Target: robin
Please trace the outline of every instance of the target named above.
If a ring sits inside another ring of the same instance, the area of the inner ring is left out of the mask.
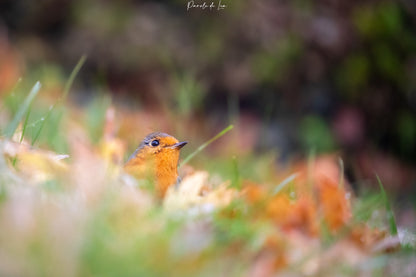
[[[179,180],[177,167],[178,167],[179,154],[181,148],[188,143],[186,141],[180,142],[174,137],[165,133],[159,132],[155,132],[146,136],[135,151],[129,158],[124,166],[125,171],[130,174],[139,179],[149,178],[154,181],[157,194],[159,197],[163,198],[168,188],[172,185],[176,184]]]

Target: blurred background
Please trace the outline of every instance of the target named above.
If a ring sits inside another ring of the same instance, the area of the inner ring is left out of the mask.
[[[98,141],[102,133],[106,107],[116,106],[116,135],[128,142],[127,150],[132,151],[145,134],[157,130],[173,133],[178,139],[191,141],[187,154],[231,123],[236,128],[206,152],[212,157],[275,154],[281,167],[315,154],[330,153],[342,159],[346,175],[354,188],[374,184],[375,174],[379,175],[387,189],[402,199],[415,203],[416,167],[416,2],[411,0],[392,1],[370,0],[351,1],[329,0],[312,1],[308,0],[221,0],[227,6],[221,11],[195,8],[187,10],[188,1],[176,0],[159,1],[53,0],[28,1],[20,0],[0,0],[0,93],[7,96],[21,77],[23,81],[18,90],[26,94],[35,81],[40,80],[43,86],[40,96],[46,108],[62,95],[63,85],[82,55],[88,57],[77,77],[68,97],[74,107],[92,111],[85,116],[70,115],[89,126],[91,141]],[[44,128],[47,135],[39,141],[59,152],[68,151],[65,142],[54,139],[67,128],[58,121]],[[43,115],[32,113],[34,120]]]

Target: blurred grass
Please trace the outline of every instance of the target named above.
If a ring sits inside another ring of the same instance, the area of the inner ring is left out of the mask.
[[[41,87],[41,86],[40,82],[37,82],[33,87],[26,98],[25,98],[23,102],[19,107],[14,116],[12,121],[7,125],[4,131],[4,135],[8,138],[10,139],[14,134],[19,124],[23,118],[30,108],[32,102],[38,93]],[[25,124],[24,129],[27,128]],[[27,125],[27,120],[25,120],[25,121]]]
[[[102,97],[98,97],[94,98],[88,106],[87,106],[85,118],[86,128],[88,131],[89,136],[91,140],[94,144],[97,144],[103,136],[104,127],[105,119],[105,114],[107,109],[111,104],[111,100],[109,96],[103,95]]]
[[[179,166],[179,168],[187,163],[196,155],[203,150],[212,143],[224,135],[228,132],[232,130],[235,127],[232,125],[230,125],[224,129],[212,138],[207,141],[200,146],[193,152],[185,158]]]
[[[387,215],[387,219],[389,224],[389,230],[392,235],[397,235],[398,233],[397,226],[393,210],[392,209],[391,205],[386,192],[380,179],[378,175],[377,178],[380,188],[382,199],[383,200]]]
[[[31,188],[25,195],[15,187],[27,189],[26,185],[14,183],[1,178],[0,199],[0,219],[6,228],[0,232],[0,240],[10,252],[11,262],[5,273],[16,271],[35,276],[55,276],[64,267],[67,276],[215,276],[226,273],[230,276],[241,276],[250,271],[253,263],[267,251],[278,252],[277,259],[287,251],[283,230],[275,227],[274,222],[263,217],[265,203],[249,206],[243,199],[235,199],[231,204],[217,210],[208,216],[202,214],[191,216],[166,213],[160,206],[152,204],[147,206],[145,196],[135,193],[123,194],[119,189],[119,180],[114,178],[109,170],[95,160],[81,162],[90,154],[87,150],[77,149],[72,155],[72,161],[80,160],[78,166],[90,174],[76,176],[80,171],[69,162],[70,170],[66,178],[51,179]],[[289,192],[291,203],[297,202],[301,195],[296,195],[293,183],[297,176],[296,172],[277,183],[274,168],[276,155],[273,151],[260,155],[252,153],[240,156],[215,158],[204,155],[203,150],[211,143],[233,129],[231,124],[184,159],[181,165],[187,164],[196,154],[202,156],[198,161],[200,167],[223,180],[231,180],[231,187],[239,191],[243,190],[242,180],[251,180],[271,187],[274,196]],[[56,151],[67,142],[70,130],[61,131],[70,125],[63,125],[74,108],[64,101],[45,111],[41,101],[34,103],[29,112],[30,103],[40,88],[38,84],[27,97],[23,93],[16,95],[4,102],[14,116],[7,130],[10,138],[20,122],[24,120],[21,137],[32,137],[32,144],[39,138],[40,145]],[[366,196],[359,196],[353,203],[354,223],[367,223],[374,228],[385,228],[390,223],[391,234],[394,234],[391,215],[393,211],[388,201],[386,193],[380,183],[381,192],[373,192]],[[81,112],[81,127],[87,135],[95,148],[103,136],[106,109],[111,105],[111,98],[105,95],[94,99]],[[326,125],[318,118],[307,118],[302,132],[305,148],[317,149],[317,153],[333,150],[334,143]],[[307,264],[308,260],[318,257],[345,238],[346,233],[336,237],[322,221],[318,244],[325,250],[313,252],[303,265]],[[368,266],[377,275],[388,263],[388,259],[376,256],[362,262],[362,266]],[[328,264],[328,271],[350,275],[356,274],[358,270],[342,264]],[[11,216],[20,208],[29,218],[23,218],[21,230],[7,215]],[[263,248],[270,238],[282,237],[283,242],[269,242],[275,247],[265,251]],[[10,173],[10,167],[0,164],[1,175]],[[185,112],[196,102],[186,104],[178,112]],[[299,268],[289,266],[286,270],[300,273]],[[310,169],[316,157],[311,155]],[[71,180],[80,178],[75,187]],[[39,122],[39,115],[45,115],[44,119]],[[347,231],[355,226],[348,226]]]
[[[299,132],[299,137],[301,141],[305,151],[309,151],[312,149],[318,153],[327,153],[335,150],[335,143],[332,132],[327,124],[321,117],[317,116],[307,116],[302,120]]]

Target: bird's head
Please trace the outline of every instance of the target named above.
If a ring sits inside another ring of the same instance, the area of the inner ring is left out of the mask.
[[[152,156],[155,158],[158,156],[171,155],[179,152],[180,149],[188,143],[186,142],[179,142],[176,138],[165,133],[158,132],[154,132],[146,136],[140,144],[139,146],[130,158],[134,158],[136,156],[141,156],[145,158],[151,158]]]
[[[188,143],[186,141],[180,142],[172,136],[165,133],[157,132],[148,135],[144,138],[137,149],[130,157],[125,165],[125,168],[127,172],[139,178],[145,178],[151,176],[155,177],[158,190],[163,194],[169,186],[176,183],[178,176],[177,169],[179,157],[180,149]]]

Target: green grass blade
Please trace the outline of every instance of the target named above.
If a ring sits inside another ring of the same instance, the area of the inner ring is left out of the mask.
[[[292,174],[286,178],[278,185],[277,185],[275,189],[274,189],[272,194],[275,195],[279,193],[285,186],[293,181],[298,175],[298,173],[293,173],[295,174]]]
[[[232,161],[232,169],[233,175],[231,185],[231,187],[235,188],[238,190],[242,189],[241,188],[241,181],[239,169],[238,160],[236,156],[233,156]]]
[[[380,187],[381,193],[382,198],[385,205],[389,225],[391,234],[393,235],[397,235],[398,231],[397,230],[397,226],[393,210],[392,209],[387,195],[385,191],[382,183],[378,175],[376,175],[378,182]]]
[[[63,95],[63,99],[65,99],[75,79],[75,78],[86,60],[86,55],[83,55],[78,62],[71,73],[65,85]]]
[[[46,115],[40,119],[40,126],[32,140],[31,145],[33,146],[38,139],[48,118],[49,118],[55,108],[61,101],[65,100],[74,81],[78,73],[85,62],[86,61],[86,57],[84,54],[77,63],[73,70],[72,71],[65,85],[62,97],[55,104],[50,107]]]
[[[312,190],[313,192],[313,176],[312,178],[315,169],[316,155],[316,148],[311,148],[308,156],[307,167],[307,184],[309,192],[311,192],[311,195],[313,195]]]
[[[24,122],[22,131],[20,139],[20,143],[22,142],[28,125],[28,120],[30,116],[31,110],[31,105],[30,105],[28,110],[26,114],[25,122]]]
[[[215,136],[197,148],[194,152],[187,156],[179,166],[179,168],[186,164],[187,163],[195,156],[200,152],[202,151],[210,144],[221,137],[228,132],[234,128],[234,126],[232,125],[230,125],[224,129]]]
[[[339,157],[340,176],[339,187],[339,188],[343,189],[344,187],[344,182],[345,172],[344,163],[341,157]]]
[[[33,87],[28,95],[24,101],[20,106],[13,119],[10,123],[6,128],[4,134],[7,138],[11,138],[15,132],[20,122],[25,114],[29,108],[32,102],[41,88],[41,83],[38,81]]]
[[[52,105],[49,109],[46,115],[47,116],[42,117],[40,120],[41,125],[40,126],[32,140],[31,145],[33,146],[38,139],[42,130],[44,126],[46,121],[49,117],[52,112],[53,108],[54,110],[55,105]]]

